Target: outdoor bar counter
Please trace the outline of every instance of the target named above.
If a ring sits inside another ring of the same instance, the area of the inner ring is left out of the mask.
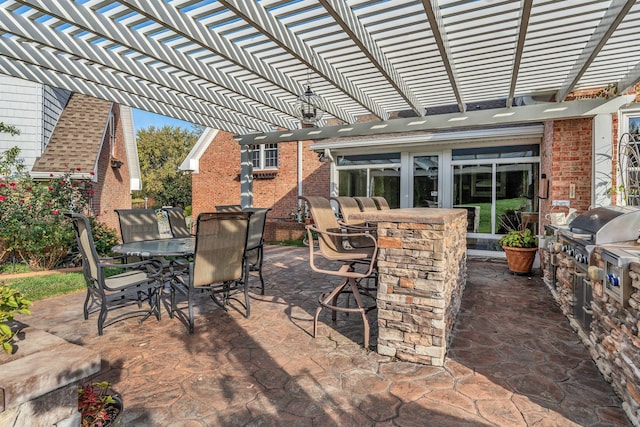
[[[350,215],[350,220],[377,222],[379,251],[378,258],[379,280],[377,299],[379,331],[378,342],[378,353],[403,360],[437,366],[443,366],[451,331],[460,306],[462,294],[466,283],[466,245],[467,211],[463,209],[408,208],[363,212]]]

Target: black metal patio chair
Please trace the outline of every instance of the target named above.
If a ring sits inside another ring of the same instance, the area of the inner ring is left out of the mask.
[[[88,320],[89,314],[99,310],[98,321],[98,334],[103,336],[103,329],[107,326],[124,319],[135,316],[143,316],[140,323],[151,315],[155,315],[157,319],[161,320],[160,305],[160,295],[163,284],[162,279],[163,264],[156,260],[148,260],[132,263],[123,262],[125,257],[107,258],[99,258],[95,246],[89,221],[84,215],[76,213],[66,214],[71,218],[78,246],[83,262],[83,272],[87,287],[87,292],[84,304],[84,319]],[[110,311],[134,304],[138,306],[137,310],[129,310],[122,312],[111,319],[107,319]],[[121,271],[116,274],[111,274],[114,270]],[[143,304],[148,304],[149,308],[143,308]]]
[[[249,265],[246,259],[246,251],[250,212],[217,212],[215,213],[202,213],[198,216],[194,259],[183,273],[174,275],[171,284],[171,300],[170,317],[178,316],[187,326],[189,333],[193,333],[195,328],[194,309],[196,295],[204,292],[208,294],[215,303],[226,310],[229,302],[238,293],[242,293],[244,297],[244,305],[247,319],[250,314],[250,306],[247,282],[249,270]],[[185,310],[177,300],[177,294],[185,295],[187,306]]]
[[[187,225],[185,217],[183,208],[179,207],[163,207],[162,209],[167,215],[168,220],[172,235],[175,238],[180,238],[191,237],[192,235]]]

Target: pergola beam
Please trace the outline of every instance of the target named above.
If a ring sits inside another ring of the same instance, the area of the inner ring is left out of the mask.
[[[358,47],[361,51],[396,91],[407,103],[412,110],[419,116],[425,115],[425,109],[398,72],[375,42],[355,15],[347,3],[342,0],[319,0],[319,2]]]
[[[453,59],[453,55],[444,25],[437,0],[421,0],[432,31],[434,39],[439,51],[441,59],[445,68],[451,88],[455,96],[458,106],[459,111],[463,112],[467,109],[462,96],[459,84],[459,80]]]
[[[113,41],[117,44],[190,75],[204,80],[213,85],[222,87],[252,100],[280,111],[293,118],[295,114],[291,105],[285,103],[275,96],[257,89],[239,79],[233,79],[224,73],[195,59],[188,55],[133,30],[119,22],[115,22],[96,12],[86,7],[73,2],[65,2],[64,6],[57,1],[49,0],[19,0],[19,2],[68,23],[97,36]],[[291,122],[283,121],[277,125],[288,128]],[[151,76],[145,75],[144,77],[151,80]]]
[[[526,38],[533,1],[534,0],[521,0],[521,10],[519,19],[518,34],[512,68],[512,73],[510,81],[509,93],[507,98],[506,107],[511,107],[513,104],[518,77]]]
[[[221,108],[237,111],[248,117],[277,126],[282,124],[282,118],[264,109],[260,109],[246,103],[240,103],[236,99],[220,96],[215,90],[208,90],[198,83],[207,83],[203,80],[188,81],[176,77],[172,74],[158,70],[154,67],[147,67],[126,55],[121,55],[111,50],[101,48],[80,38],[72,37],[68,33],[52,30],[49,26],[27,19],[22,16],[8,13],[5,9],[0,9],[0,31],[6,31],[26,40],[30,40],[44,47],[49,47],[92,62],[117,72],[127,74],[132,78],[166,87],[168,89],[199,99],[205,99]],[[295,127],[291,121],[287,128]]]
[[[386,119],[388,115],[383,108],[368,97],[347,79],[339,73],[333,67],[320,57],[315,55],[312,49],[305,44],[288,29],[271,15],[267,13],[261,5],[257,2],[248,3],[237,0],[218,0],[224,5],[273,42],[332,84],[366,109],[381,119]],[[342,121],[351,122],[355,120],[352,116]]]
[[[162,115],[175,117],[182,120],[217,129],[221,129],[221,123],[210,117],[179,109],[175,106],[166,104],[159,101],[141,97],[127,92],[120,92],[80,78],[41,68],[21,61],[0,56],[0,72],[9,75],[27,80],[44,84],[54,87],[66,88],[72,91],[151,112]],[[234,132],[243,132],[243,128],[236,126]]]
[[[579,81],[591,64],[608,41],[615,30],[625,17],[627,13],[635,4],[637,0],[612,0],[604,16],[579,56],[564,82],[559,90],[556,98],[558,102],[565,100],[568,95],[572,92]]]

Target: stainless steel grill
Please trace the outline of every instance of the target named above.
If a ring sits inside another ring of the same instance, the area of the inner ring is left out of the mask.
[[[573,277],[574,315],[587,331],[589,330],[592,317],[591,307],[592,295],[592,287],[588,275],[588,267],[593,264],[593,251],[596,246],[619,244],[637,239],[640,228],[640,208],[628,206],[611,206],[591,209],[577,216],[569,225],[567,229],[560,231],[560,238],[562,249],[573,261]],[[624,277],[624,272],[617,271],[611,271],[611,293],[615,293],[621,301],[624,296],[624,291],[616,292],[620,289],[620,277]],[[619,264],[618,256],[614,251],[608,255],[611,266]],[[618,279],[613,279],[614,274]]]

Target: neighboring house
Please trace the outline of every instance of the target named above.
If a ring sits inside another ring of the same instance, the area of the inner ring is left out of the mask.
[[[293,219],[298,207],[298,194],[307,194],[327,195],[330,181],[329,176],[330,169],[328,164],[319,162],[317,153],[309,149],[310,141],[305,142],[290,142],[257,146],[252,152],[253,158],[253,207],[271,207],[265,232],[265,240],[286,240],[290,238],[299,238],[302,234],[302,228]],[[206,129],[179,169],[192,171],[192,204],[194,220],[200,212],[215,211],[215,205],[241,204],[240,165],[241,148],[230,133],[212,129]]]
[[[71,172],[71,178],[91,181],[91,206],[95,214],[107,225],[118,230],[118,221],[114,209],[131,207],[131,191],[141,189],[140,172],[131,111],[128,107],[80,94],[54,89],[47,86],[10,77],[0,76],[0,120],[15,126],[21,131],[19,136],[0,136],[0,149],[4,150],[18,145],[28,170],[34,179],[48,180],[52,175],[58,176]]]
[[[296,206],[298,194],[366,196],[385,196],[392,207],[465,207],[480,216],[468,233],[468,248],[476,253],[495,254],[500,250],[497,240],[504,231],[500,219],[506,208],[538,213],[540,233],[547,213],[568,211],[567,204],[581,212],[593,206],[620,203],[610,192],[617,180],[615,155],[621,135],[640,124],[640,110],[635,103],[626,104],[619,98],[585,117],[509,126],[448,129],[435,132],[411,132],[326,140],[261,145],[254,153],[253,206],[272,207],[270,221],[286,221]],[[215,205],[240,203],[240,146],[227,132],[207,130],[181,168],[193,170],[193,213],[214,209]],[[580,99],[595,97],[593,93],[582,93]],[[492,109],[492,105],[475,105],[477,109]],[[320,163],[320,154],[331,163]],[[633,99],[632,93],[625,98],[626,102]],[[269,165],[264,159],[272,159]]]

